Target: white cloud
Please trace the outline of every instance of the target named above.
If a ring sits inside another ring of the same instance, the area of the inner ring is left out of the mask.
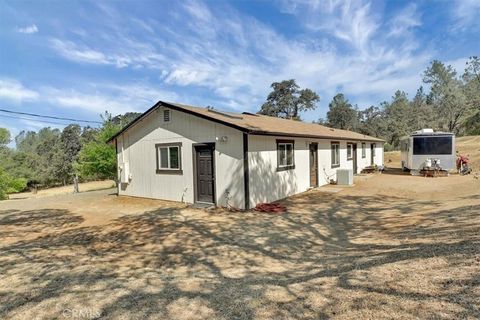
[[[20,132],[21,130],[30,131],[37,131],[43,128],[48,127],[52,128],[62,129],[68,125],[68,123],[62,125],[58,123],[54,123],[54,121],[37,121],[34,119],[29,120],[23,119],[22,119],[18,122],[22,123]]]
[[[376,104],[381,100],[388,98],[398,89],[413,92],[421,83],[420,72],[424,69],[431,57],[428,52],[418,50],[418,45],[411,35],[410,30],[422,23],[415,6],[409,6],[394,16],[391,25],[381,20],[377,13],[372,13],[370,2],[330,2],[298,3],[288,8],[293,14],[298,14],[302,20],[305,12],[309,12],[306,27],[311,33],[306,40],[286,39],[271,28],[253,19],[232,11],[222,11],[222,15],[211,12],[208,33],[198,28],[204,17],[186,10],[193,27],[197,28],[194,36],[183,34],[181,40],[169,42],[171,60],[176,62],[168,66],[167,83],[183,86],[200,86],[208,88],[228,106],[237,109],[257,109],[266,96],[271,82],[286,79],[295,78],[300,85],[309,87],[319,92],[325,105],[338,90],[361,97],[376,97],[377,101],[369,102]],[[327,35],[351,45],[351,50],[340,50],[337,42],[324,40]],[[395,40],[390,42],[385,27],[395,33]]]
[[[405,36],[412,28],[417,27],[422,25],[420,15],[417,11],[417,7],[415,3],[411,3],[398,13],[393,19],[391,23],[391,30],[389,34],[391,36]]]
[[[144,111],[159,100],[174,101],[179,101],[179,95],[173,92],[152,86],[144,82],[120,83],[93,83],[89,85],[73,89],[73,88],[47,86],[36,88],[33,90],[25,87],[18,80],[0,78],[0,100],[12,101],[16,103],[33,102],[49,105],[56,107],[63,107],[75,109],[80,109],[97,115],[102,113],[108,111],[114,114],[119,114],[131,111]]]
[[[15,30],[17,30],[17,32],[27,34],[33,34],[38,32],[39,31],[37,26],[35,25],[37,24],[32,24],[32,25],[24,27],[19,27]]]
[[[79,108],[89,112],[99,114],[108,111],[115,115],[131,111],[144,111],[159,100],[175,101],[179,97],[174,93],[159,89],[140,83],[115,84],[113,83],[103,83],[89,86],[82,89],[70,89],[47,87],[41,89],[41,95],[43,100],[53,105],[61,106],[69,108]]]
[[[453,7],[451,11],[453,13],[453,17],[456,23],[456,29],[464,29],[471,25],[476,24],[480,24],[479,20],[480,12],[480,1],[476,0],[457,0],[453,3]]]
[[[372,7],[370,2],[352,0],[338,1],[308,1],[299,0],[295,1],[287,1],[283,3],[283,9],[291,14],[298,15],[308,28],[314,31],[322,31],[349,44],[358,51],[366,51],[371,38],[380,26],[379,17],[372,13]]]
[[[57,39],[51,39],[51,44],[54,49],[61,55],[65,58],[73,61],[90,63],[97,64],[110,64],[104,54],[98,51],[89,48],[85,46],[81,48],[72,41],[64,41]]]
[[[207,22],[211,21],[212,17],[212,15],[210,11],[206,5],[200,1],[192,0],[184,2],[184,8],[186,9],[188,13],[197,19]]]
[[[139,67],[148,66],[152,68],[160,61],[164,59],[162,55],[156,52],[152,48],[149,44],[139,42],[126,37],[120,37],[122,38],[110,39],[115,44],[110,50],[94,49],[86,45],[81,45],[71,41],[67,41],[55,38],[50,39],[51,47],[66,59],[77,62],[104,65],[112,65],[118,68],[122,68],[130,66],[135,67]],[[117,49],[120,42],[121,44],[120,50]]]
[[[466,64],[469,59],[468,57],[464,57],[453,60],[447,61],[446,60],[445,65],[449,65],[453,67],[456,71],[458,76],[460,76],[464,73],[466,68]]]
[[[391,96],[398,89],[413,92],[421,83],[420,73],[426,66],[431,58],[428,48],[421,48],[413,36],[413,29],[421,25],[421,18],[414,4],[408,5],[387,20],[369,1],[327,1],[305,2],[299,0],[288,2],[282,7],[284,11],[298,17],[298,23],[304,23],[304,31],[301,38],[284,37],[273,28],[239,12],[227,5],[209,6],[199,1],[191,1],[180,4],[180,12],[174,10],[169,21],[160,20],[143,24],[108,7],[102,9],[109,13],[108,30],[99,30],[102,41],[95,44],[95,39],[84,38],[85,43],[77,43],[53,38],[51,45],[60,55],[72,61],[121,67],[153,69],[162,85],[205,89],[210,93],[208,98],[190,98],[203,104],[215,102],[217,107],[225,106],[239,110],[256,110],[266,97],[272,82],[294,77],[301,86],[315,89],[322,96],[322,105],[326,106],[333,95],[340,90],[347,94],[353,94],[352,100],[365,101],[372,98],[372,105]],[[59,100],[64,105],[79,105],[97,110],[108,101],[102,100],[103,93],[96,93],[88,100],[77,91]],[[137,105],[132,99],[117,99],[122,103],[114,107],[123,110],[123,103],[132,107]],[[160,98],[165,92],[148,91]],[[132,34],[142,34],[141,38],[132,38]],[[123,24],[125,20],[134,21],[129,25]]]
[[[0,79],[0,99],[4,99],[19,103],[23,101],[32,101],[38,99],[38,92],[27,88],[22,85],[19,81],[12,79]]]

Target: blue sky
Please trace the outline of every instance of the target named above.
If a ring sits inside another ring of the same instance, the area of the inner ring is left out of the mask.
[[[96,120],[105,109],[115,114],[131,111],[144,111],[160,99],[202,106],[211,105],[222,110],[256,112],[267,97],[272,82],[293,78],[302,86],[315,90],[322,98],[316,110],[303,115],[304,120],[311,121],[325,116],[330,101],[336,93],[341,92],[361,109],[389,99],[398,88],[412,96],[421,84],[421,73],[434,58],[446,61],[462,73],[467,57],[480,54],[480,0],[444,1],[306,1],[300,0],[272,1],[10,1],[0,0],[0,107],[19,111]],[[29,120],[0,117],[0,127],[7,127],[15,134],[22,130],[34,130],[47,125]]]

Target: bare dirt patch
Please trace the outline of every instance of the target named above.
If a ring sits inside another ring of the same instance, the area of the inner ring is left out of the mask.
[[[426,178],[403,175],[398,170],[356,180],[356,186],[333,193],[317,189],[281,202],[289,208],[287,214],[231,213],[220,210],[210,212],[188,208],[181,204],[154,200],[117,197],[107,190],[37,199],[7,201],[0,203],[0,318],[17,319],[36,318],[40,319],[65,318],[80,314],[83,318],[132,319],[369,319],[387,318],[476,319],[480,317],[480,182],[470,177]]]
[[[66,186],[51,188],[40,190],[35,194],[31,192],[25,192],[8,195],[10,199],[19,199],[40,198],[59,195],[73,194],[73,185],[68,185]],[[115,182],[112,180],[106,180],[104,181],[94,181],[82,183],[79,184],[79,192],[85,192],[107,189],[115,187]]]

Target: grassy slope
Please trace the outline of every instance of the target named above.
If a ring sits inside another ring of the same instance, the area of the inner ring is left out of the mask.
[[[460,137],[456,139],[456,147],[458,151],[462,154],[466,155],[470,158],[470,162],[471,166],[475,172],[480,171],[480,136],[466,136],[464,137]],[[393,151],[391,152],[385,152],[385,162],[386,166],[393,167],[400,167],[400,151]]]

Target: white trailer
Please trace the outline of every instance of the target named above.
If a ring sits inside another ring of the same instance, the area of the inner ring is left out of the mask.
[[[440,132],[435,132],[431,129],[422,129],[408,136],[402,137],[400,140],[401,156],[401,162],[403,170],[419,170],[431,166],[436,163],[444,170],[453,170],[456,168],[455,137],[454,133]]]

